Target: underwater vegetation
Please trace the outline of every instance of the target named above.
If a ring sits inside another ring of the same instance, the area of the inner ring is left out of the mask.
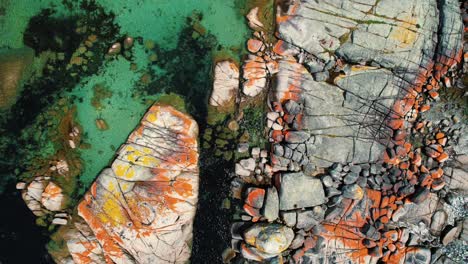
[[[2,63],[1,111],[0,118],[0,144],[2,180],[0,184],[1,199],[14,214],[25,221],[18,223],[2,220],[0,227],[3,237],[19,241],[1,246],[11,253],[1,255],[0,259],[7,261],[12,259],[28,261],[41,259],[45,262],[51,261],[44,251],[44,243],[56,229],[54,219],[65,219],[59,214],[73,215],[73,208],[94,179],[97,173],[111,161],[116,150],[136,125],[147,108],[154,102],[166,102],[194,116],[204,134],[208,112],[207,102],[212,86],[212,66],[219,56],[239,61],[245,52],[242,35],[248,32],[243,17],[233,5],[203,1],[199,3],[188,1],[184,8],[174,11],[173,6],[165,3],[155,6],[151,1],[135,3],[84,0],[80,1],[42,1],[29,5],[24,1],[12,2],[3,0],[0,23],[11,26],[10,39],[0,43]],[[55,185],[59,188],[60,201],[53,200],[58,208],[46,206],[32,197],[27,198],[26,203],[29,209],[18,201],[17,188],[25,195],[30,185],[38,182],[45,187]],[[217,21],[223,11],[236,24],[233,31],[222,29]],[[150,12],[158,26],[148,31],[147,21],[142,18],[140,26],[133,23],[142,17],[141,12]],[[20,256],[20,244],[27,240],[30,247],[37,248],[36,255]],[[21,228],[25,225],[34,226],[33,222],[43,228],[32,231]],[[25,12],[20,23],[14,24],[15,14]],[[213,179],[202,176],[202,186]],[[213,173],[208,165],[202,175]],[[210,166],[221,168],[214,158]],[[116,16],[117,11],[124,7],[126,11]],[[211,187],[206,190],[228,189]],[[22,184],[15,188],[16,180]],[[55,247],[51,241],[49,247]],[[30,215],[29,208],[35,215]]]

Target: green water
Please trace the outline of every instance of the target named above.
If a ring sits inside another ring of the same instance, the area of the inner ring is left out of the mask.
[[[65,158],[75,164],[70,181],[56,180],[71,198],[68,210],[70,211],[102,169],[108,166],[116,151],[138,124],[144,113],[153,102],[159,100],[182,107],[198,121],[203,136],[208,112],[207,104],[212,85],[212,64],[215,59],[230,57],[238,62],[245,53],[245,41],[251,33],[246,25],[244,15],[248,0],[95,0],[96,4],[103,7],[104,11],[89,4],[93,0],[0,0],[0,49],[21,48],[27,43],[42,54],[37,54],[33,64],[34,76],[25,85],[15,105],[4,115],[0,114],[0,156],[9,157],[4,164],[0,162],[1,175],[8,175],[2,178],[8,188],[4,192],[0,181],[0,198],[15,195],[4,200],[11,217],[0,220],[0,237],[12,238],[0,241],[0,246],[10,253],[0,257],[0,261],[28,263],[49,263],[50,259],[44,251],[44,245],[49,239],[43,230],[30,230],[25,227],[40,223],[47,227],[47,217],[35,218],[27,208],[15,188],[15,177],[24,180],[30,179],[48,167],[49,161],[65,150],[69,155]],[[229,180],[219,176],[225,173],[224,169],[232,165],[230,161],[212,157],[210,150],[200,149],[201,172],[199,217],[195,224],[197,232],[193,248],[195,257],[193,263],[218,262],[229,236],[229,214],[216,207],[229,193]],[[68,143],[68,127],[59,131],[59,124],[65,117],[59,113],[76,106],[75,119],[82,129],[81,143],[75,151],[63,146]],[[135,38],[135,43],[131,50],[114,57],[105,56],[107,48],[116,41],[121,41],[126,35]],[[88,62],[72,66],[68,63],[90,34],[96,34],[99,40],[86,48]],[[106,92],[96,105],[96,85]],[[97,119],[104,120],[109,128],[101,131],[96,124]],[[147,46],[148,40],[155,44],[152,49]],[[48,230],[53,233],[55,226],[50,225]],[[30,254],[23,254],[25,246]],[[50,15],[45,9],[54,10]],[[174,97],[173,92],[183,97]],[[31,25],[30,20],[39,22]],[[83,24],[90,28],[83,30]],[[55,239],[48,245],[55,245]]]
[[[220,44],[227,46],[235,46],[242,45],[248,30],[244,22],[244,18],[240,15],[236,6],[237,0],[136,0],[129,1],[106,0],[97,0],[96,3],[100,4],[108,11],[116,13],[116,21],[121,27],[121,32],[134,36],[152,39],[165,47],[175,46],[177,39],[177,35],[181,29],[187,17],[195,10],[202,12],[204,16],[202,23],[210,32],[216,36]],[[38,13],[40,9],[54,7],[63,14],[70,13],[62,6],[62,0],[0,0],[0,4],[5,7],[5,15],[0,17],[0,47],[9,47],[13,48],[22,46],[22,36],[30,18]]]
[[[83,142],[89,144],[90,148],[81,150],[81,157],[84,163],[84,170],[79,180],[82,184],[80,192],[84,191],[95,178],[101,169],[105,167],[115,154],[115,150],[123,143],[128,135],[135,127],[148,107],[148,100],[153,100],[157,98],[157,94],[148,95],[140,92],[141,88],[138,84],[142,75],[148,72],[153,72],[157,75],[168,74],[174,75],[191,73],[178,72],[174,68],[165,69],[149,62],[148,57],[151,53],[142,44],[146,40],[151,40],[155,42],[159,49],[166,50],[175,49],[178,43],[182,29],[187,25],[186,20],[196,11],[202,15],[201,24],[209,34],[214,35],[217,44],[224,48],[234,47],[238,50],[242,47],[249,32],[244,20],[235,4],[237,0],[137,0],[131,1],[99,0],[95,2],[104,7],[106,11],[113,12],[116,16],[114,21],[120,28],[120,36],[142,37],[143,42],[136,43],[132,50],[132,60],[121,57],[106,61],[96,74],[84,78],[69,92],[59,95],[63,97],[76,96],[75,104],[77,108],[77,119],[83,129]],[[62,4],[62,0],[0,0],[5,9],[5,15],[0,16],[0,47],[16,48],[23,46],[23,34],[30,18],[37,14],[44,8],[52,8],[58,11],[58,16],[76,14],[76,10],[67,10]],[[91,100],[94,95],[93,88],[96,84],[100,84],[112,91],[112,96],[103,100],[101,109],[97,109],[91,105]],[[98,129],[95,122],[96,118],[105,119],[110,129],[102,131]],[[182,87],[156,87],[162,91],[186,89]],[[130,70],[131,63],[136,64],[136,69]],[[181,63],[194,63],[189,61]],[[207,60],[204,64],[212,62]],[[184,85],[190,86],[190,82]]]

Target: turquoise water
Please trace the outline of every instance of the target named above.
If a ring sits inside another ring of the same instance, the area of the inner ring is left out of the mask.
[[[97,3],[103,6],[106,11],[116,14],[114,21],[120,28],[120,35],[115,37],[121,37],[126,35],[141,39],[131,50],[133,59],[129,60],[121,56],[105,61],[96,74],[82,78],[78,84],[69,92],[61,93],[61,97],[75,96],[80,100],[74,100],[77,107],[77,120],[83,128],[83,142],[89,144],[90,148],[81,150],[81,157],[84,163],[84,170],[80,177],[82,185],[80,193],[84,191],[94,179],[100,170],[105,167],[112,158],[116,150],[124,141],[128,135],[135,127],[148,106],[148,100],[153,100],[158,96],[154,91],[149,95],[141,92],[140,78],[145,74],[151,73],[152,81],[156,80],[164,74],[176,75],[181,74],[193,74],[188,72],[177,72],[173,69],[164,69],[164,65],[149,62],[148,57],[155,52],[144,47],[144,42],[153,41],[156,45],[158,50],[171,50],[177,47],[181,32],[187,25],[187,20],[195,11],[203,15],[200,24],[215,38],[217,47],[241,49],[249,32],[243,17],[236,6],[236,0],[177,0],[173,1],[159,0],[140,0],[130,1],[98,0]],[[30,1],[22,0],[4,1],[5,15],[0,18],[0,47],[16,48],[23,46],[22,38],[30,18],[37,14],[44,8],[52,8],[57,11],[57,16],[68,16],[78,14],[79,10],[68,10],[62,4],[62,0],[40,0]],[[93,86],[100,83],[112,92],[112,97],[102,100],[103,108],[97,109],[90,104],[93,94]],[[102,131],[98,129],[95,122],[97,118],[105,120],[110,129]],[[165,91],[186,89],[179,87],[163,87],[167,84],[162,83],[156,90]],[[173,53],[175,61],[178,55]],[[133,70],[129,70],[133,62]],[[189,61],[181,63],[193,63]],[[203,63],[212,63],[208,61]]]
[[[96,0],[97,4],[116,15],[112,23],[119,27],[118,33],[110,40],[117,41],[129,36],[135,38],[135,44],[128,53],[109,58],[105,58],[105,50],[93,57],[86,66],[89,70],[76,70],[77,66],[70,71],[65,67],[55,68],[53,75],[39,74],[50,65],[46,63],[49,58],[59,58],[66,63],[79,46],[75,39],[68,40],[65,53],[54,51],[37,54],[34,62],[35,78],[40,81],[32,83],[19,97],[17,104],[13,106],[14,112],[6,118],[0,118],[0,131],[10,126],[16,128],[15,132],[23,136],[21,141],[17,135],[0,135],[0,155],[14,157],[20,161],[15,168],[8,164],[8,172],[0,162],[0,169],[6,173],[17,176],[31,169],[30,176],[36,172],[25,164],[35,164],[37,157],[45,158],[64,148],[58,142],[43,144],[47,139],[36,137],[33,131],[41,131],[40,135],[58,134],[53,125],[57,123],[57,117],[46,114],[48,109],[63,109],[58,102],[67,97],[76,107],[75,119],[82,128],[81,147],[73,153],[79,155],[83,169],[78,177],[79,189],[74,198],[79,198],[100,172],[112,160],[116,151],[136,126],[149,106],[166,93],[174,92],[183,95],[187,103],[187,110],[203,124],[206,113],[207,98],[211,89],[211,65],[217,54],[228,54],[238,60],[245,50],[244,43],[250,32],[238,6],[244,4],[244,0],[134,0],[130,1]],[[65,18],[62,23],[67,23],[63,30],[78,29],[74,21],[85,16],[87,11],[78,7],[78,1],[64,0],[0,0],[0,49],[20,48],[24,46],[23,37],[30,33],[35,36],[28,24],[31,18],[36,18],[45,9],[55,10],[54,18]],[[0,262],[13,260],[23,263],[49,263],[50,259],[44,251],[44,244],[48,234],[38,230],[26,229],[24,225],[33,226],[36,219],[25,206],[14,186],[14,182],[9,182],[5,192],[0,192],[0,198],[12,197],[4,200],[12,219],[21,218],[22,222],[0,220],[0,236],[6,238],[0,245],[9,254],[1,254]],[[50,42],[52,47],[65,40],[67,36],[80,37],[84,34],[72,34],[68,31],[56,31],[52,33],[62,33],[61,37],[38,35],[39,42]],[[101,107],[97,108],[93,101],[96,84],[110,91],[109,95],[100,101]],[[101,131],[96,124],[97,119],[104,120],[109,128]],[[5,148],[5,142],[15,147],[16,154]],[[98,43],[112,44],[108,38]],[[47,33],[48,27],[43,27],[40,34]],[[4,128],[4,120],[11,120]],[[154,43],[153,47],[148,47],[148,42]],[[24,255],[25,250],[32,254]],[[71,2],[74,8],[69,8]]]
[[[204,16],[202,23],[211,33],[215,35],[220,43],[225,46],[235,46],[242,45],[248,30],[244,23],[244,19],[239,13],[236,4],[237,0],[135,0],[131,1],[97,0],[96,3],[101,4],[106,10],[116,13],[116,21],[121,27],[121,33],[155,40],[165,47],[175,46],[177,39],[177,35],[181,29],[187,17],[195,10],[202,12]],[[38,13],[41,9],[55,7],[60,13],[66,15],[71,13],[63,7],[61,0],[0,0],[5,9],[5,15],[0,17],[0,47],[9,47],[14,48],[23,46],[22,36],[30,18]]]

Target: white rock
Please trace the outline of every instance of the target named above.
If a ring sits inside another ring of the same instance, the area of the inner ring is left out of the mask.
[[[259,8],[258,7],[254,7],[256,8],[251,9],[247,15],[247,17],[246,15],[248,21],[249,27],[253,29],[262,28],[264,27],[263,23],[260,22],[258,18],[258,12]]]
[[[27,188],[27,194],[34,199],[40,202],[45,186],[44,182],[41,180],[36,180],[37,178],[31,182]]]
[[[272,120],[268,119],[267,120],[267,128],[271,128],[273,126],[274,122]]]
[[[68,221],[66,219],[60,218],[54,218],[52,222],[52,224],[57,225],[66,225]]]
[[[237,152],[242,153],[248,152],[249,148],[249,145],[244,143],[242,143],[238,145],[237,148]]]
[[[276,112],[268,112],[267,115],[268,120],[276,121],[277,119],[278,117],[279,119],[280,114]]]
[[[68,214],[66,213],[58,213],[53,216],[56,218],[68,218]]]
[[[22,197],[28,207],[33,213],[33,214],[37,216],[41,216],[45,214],[44,213],[42,210],[42,207],[39,201],[36,200],[30,196],[28,194],[25,190],[22,194]]]
[[[261,57],[250,55],[248,59],[244,61],[243,68],[243,77],[245,80],[243,83],[243,93],[248,96],[253,97],[261,93],[266,86],[267,68],[265,61]]]
[[[249,159],[244,159],[239,162],[241,166],[247,170],[252,171],[254,171],[256,166],[256,163],[254,159],[252,158],[247,158]]]
[[[246,242],[251,245],[256,247],[260,251],[269,254],[279,254],[288,248],[292,241],[294,237],[294,233],[292,229],[286,226],[281,225],[277,224],[273,224],[261,223],[262,224],[257,224],[251,227],[244,232],[244,237]]]
[[[25,188],[26,187],[26,183],[24,182],[18,182],[16,185],[16,189],[21,190]]]
[[[64,197],[63,193],[62,195],[62,190],[59,186],[52,182],[49,182],[49,183],[42,194],[42,198],[41,201],[44,207],[49,210],[52,211],[59,211],[63,209]]]
[[[268,164],[266,164],[264,169],[264,173],[268,176],[271,177],[273,174],[273,168]]]
[[[221,61],[216,64],[214,71],[214,76],[213,91],[209,101],[210,105],[215,106],[224,106],[234,101],[237,94],[237,90],[239,85],[239,70],[237,66],[232,62],[228,61]]]
[[[254,158],[258,158],[260,154],[260,148],[256,147],[252,148],[251,154]]]
[[[272,127],[273,130],[283,130],[283,126],[279,125],[281,124],[275,123],[274,123]]]
[[[235,173],[240,176],[250,176],[251,172],[245,169],[241,164],[237,163],[236,162],[235,169]]]
[[[442,240],[442,244],[445,245],[449,244],[451,242],[457,238],[459,234],[460,228],[459,226],[455,226],[457,227],[452,227],[445,235]]]
[[[65,160],[61,160],[56,164],[56,168],[59,174],[62,175],[63,175],[69,171],[69,167],[67,161]]]

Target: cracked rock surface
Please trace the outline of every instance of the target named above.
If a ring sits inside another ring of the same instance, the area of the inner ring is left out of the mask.
[[[251,157],[252,168],[259,166],[263,169],[252,174],[252,170],[237,170],[236,188],[243,184],[248,185],[244,195],[251,198],[252,191],[270,194],[253,209],[245,205],[240,220],[233,225],[232,250],[239,253],[236,264],[246,260],[268,263],[433,263],[466,260],[466,241],[460,240],[466,217],[466,139],[466,118],[459,119],[464,103],[456,110],[447,112],[450,99],[443,99],[449,94],[463,94],[466,84],[451,85],[466,72],[467,54],[462,68],[464,24],[460,14],[467,7],[457,1],[415,0],[410,1],[376,0],[292,0],[276,2],[276,38],[272,44],[263,39],[264,32],[254,32],[254,38],[263,41],[265,50],[248,49],[256,59],[274,66],[266,74],[268,112],[265,116],[270,151],[266,161]],[[282,225],[293,228],[294,238],[288,248],[273,254],[245,240],[246,231],[259,224]],[[237,166],[244,169],[241,161]]]
[[[198,127],[193,119],[169,106],[156,105],[152,106],[143,118],[140,124],[129,137],[126,143],[121,146],[117,152],[117,156],[109,168],[104,169],[97,178],[78,206],[76,215],[68,226],[62,230],[70,256],[55,259],[60,263],[186,263],[190,257],[193,221],[198,197],[198,149],[197,145]]]

